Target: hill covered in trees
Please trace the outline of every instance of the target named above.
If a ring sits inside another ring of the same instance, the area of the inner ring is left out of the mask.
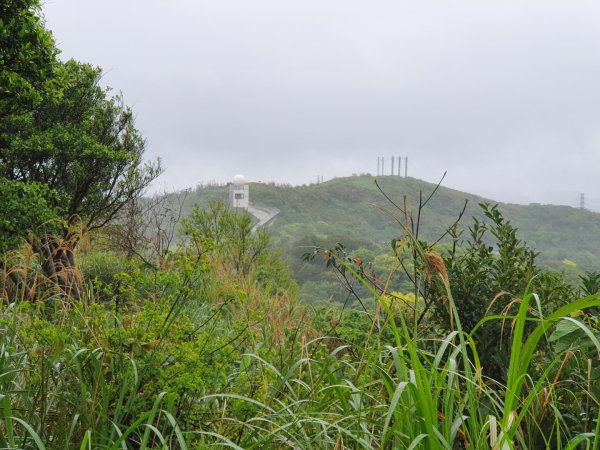
[[[298,246],[315,244],[310,239],[328,237],[350,243],[356,241],[362,243],[386,243],[398,236],[398,222],[382,213],[381,208],[389,210],[404,221],[404,216],[383,194],[387,195],[400,209],[406,207],[416,221],[420,197],[424,201],[437,188],[435,184],[412,178],[363,175],[333,179],[319,184],[296,186],[261,183],[250,183],[251,202],[263,206],[277,207],[281,212],[271,228],[272,238],[276,244],[288,249]],[[600,214],[567,206],[531,204],[527,205],[509,204],[448,188],[441,185],[421,212],[419,237],[425,240],[437,240],[458,218],[466,202],[467,206],[458,227],[465,229],[470,225],[472,216],[480,218],[484,215],[478,205],[482,202],[497,204],[505,217],[511,221],[518,230],[519,236],[540,254],[540,260],[556,267],[556,263],[567,259],[586,269],[600,268]],[[203,205],[212,200],[227,201],[227,186],[208,186],[196,188],[187,195],[185,209],[190,211],[192,203]]]

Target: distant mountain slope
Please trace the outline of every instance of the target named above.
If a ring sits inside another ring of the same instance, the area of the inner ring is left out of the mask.
[[[296,246],[310,243],[310,239],[327,238],[360,243],[372,242],[385,243],[401,234],[398,224],[378,208],[385,208],[402,217],[400,212],[384,197],[375,184],[376,179],[381,189],[398,205],[404,208],[405,202],[416,221],[420,192],[424,201],[431,193],[436,185],[416,179],[386,176],[380,177],[364,175],[335,179],[319,184],[296,186],[280,186],[272,184],[252,183],[250,187],[250,201],[257,205],[277,208],[281,211],[271,229],[275,243],[289,250]],[[421,238],[429,240],[438,238],[457,217],[466,199],[467,210],[461,222],[463,227],[470,226],[472,216],[481,216],[478,204],[483,201],[500,204],[500,209],[519,229],[520,237],[541,253],[540,258],[550,263],[568,259],[585,268],[600,268],[600,214],[564,206],[504,204],[441,186],[421,213]],[[199,188],[189,194],[186,201],[186,211],[195,203],[204,204],[215,199],[228,201],[227,186]]]

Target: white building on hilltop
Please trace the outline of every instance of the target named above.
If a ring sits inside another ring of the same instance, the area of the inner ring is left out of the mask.
[[[243,175],[239,174],[234,176],[233,182],[230,186],[230,190],[229,194],[230,200],[230,206],[232,207],[248,209],[249,205],[249,185]]]

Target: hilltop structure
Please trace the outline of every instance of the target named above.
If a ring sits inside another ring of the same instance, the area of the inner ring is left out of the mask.
[[[229,194],[230,202],[231,207],[238,208],[242,208],[247,210],[249,206],[249,185],[243,175],[239,174],[234,176],[232,185],[230,184]]]

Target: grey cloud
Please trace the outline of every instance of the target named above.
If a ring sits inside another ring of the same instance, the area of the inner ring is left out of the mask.
[[[256,1],[228,0],[190,1],[143,0],[89,2],[52,0],[45,4],[46,17],[65,55],[107,68],[105,82],[124,92],[126,100],[135,106],[139,125],[150,142],[149,156],[161,156],[168,168],[163,183],[180,188],[210,179],[225,181],[238,172],[245,172],[249,178],[300,183],[315,181],[317,175],[328,177],[376,171],[376,156],[410,155],[410,174],[433,182],[448,169],[447,185],[509,201],[552,201],[553,192],[587,192],[590,199],[597,195],[596,169],[600,162],[600,88],[600,4],[590,1],[506,1],[501,3],[458,1]]]

